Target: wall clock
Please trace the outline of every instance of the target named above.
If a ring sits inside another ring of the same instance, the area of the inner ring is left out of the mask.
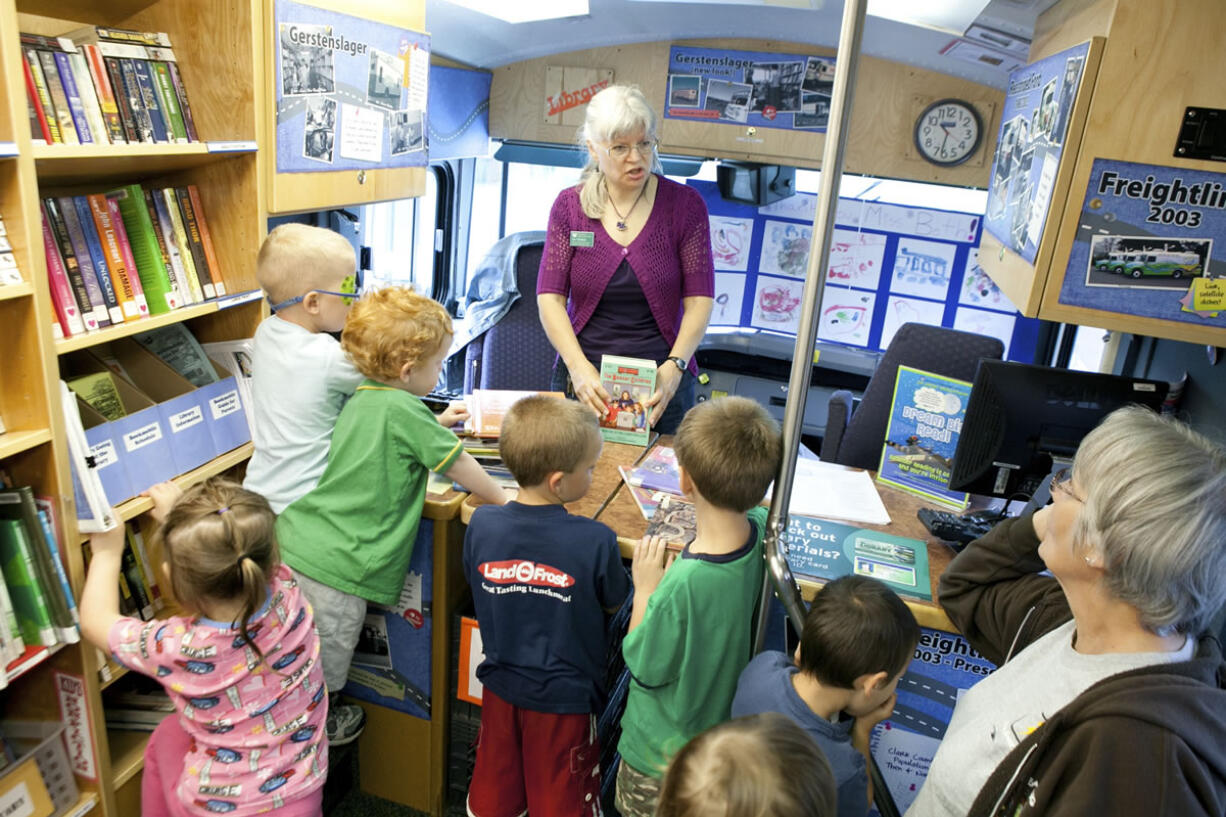
[[[917,119],[914,128],[914,144],[920,155],[926,160],[936,165],[949,167],[960,164],[970,158],[978,148],[982,140],[983,128],[979,112],[967,101],[950,98],[937,101],[929,105]]]

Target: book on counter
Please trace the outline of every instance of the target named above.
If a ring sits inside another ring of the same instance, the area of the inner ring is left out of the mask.
[[[681,496],[679,467],[674,449],[667,446],[656,445],[634,466],[628,469],[624,477],[629,485],[640,487],[647,490],[661,492]]]
[[[605,416],[600,420],[601,432],[606,441],[645,446],[651,441],[648,420],[649,409],[646,404],[655,389],[657,363],[651,360],[610,355],[603,355],[601,361],[600,376],[603,387],[610,397]]]
[[[541,394],[565,400],[565,396],[560,392],[543,391],[474,389],[471,395],[465,395],[465,402],[470,415],[464,425],[464,433],[483,438],[497,438],[500,433],[502,421],[506,413],[515,402],[525,397]]]

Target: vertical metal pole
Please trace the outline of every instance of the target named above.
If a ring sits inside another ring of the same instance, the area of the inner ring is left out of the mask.
[[[810,381],[820,306],[831,245],[856,75],[864,25],[867,0],[844,0],[843,16],[836,58],[832,104],[822,159],[820,183],[813,233],[818,242],[810,253],[783,424],[783,455],[773,494],[764,542],[766,558],[766,573],[756,625],[754,652],[760,651],[765,639],[769,595],[772,583],[796,631],[801,631],[805,613],[802,597],[785,558],[783,544],[787,526],[787,516]]]

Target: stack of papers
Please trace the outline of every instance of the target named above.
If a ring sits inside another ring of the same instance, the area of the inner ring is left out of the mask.
[[[798,459],[796,466],[788,514],[793,514],[879,525],[889,524],[891,520],[869,473],[861,470],[817,460]]]

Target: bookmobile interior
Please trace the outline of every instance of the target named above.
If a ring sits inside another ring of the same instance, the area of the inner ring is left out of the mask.
[[[98,372],[97,360],[126,360],[147,406],[194,393],[131,340],[155,328],[183,326],[205,345],[248,339],[270,311],[255,282],[256,250],[271,227],[293,220],[334,229],[355,245],[367,287],[408,283],[444,304],[462,328],[467,307],[488,297],[488,252],[508,236],[544,230],[557,191],[576,182],[584,154],[574,144],[587,97],[608,83],[638,85],[661,116],[658,149],[666,175],[701,192],[711,217],[718,294],[711,324],[697,351],[699,400],[741,393],[784,418],[806,271],[822,243],[814,218],[827,132],[835,123],[834,75],[854,61],[834,235],[816,322],[817,348],[797,444],[821,451],[831,393],[847,389],[858,401],[901,324],[917,322],[997,337],[1011,362],[1169,382],[1178,416],[1212,438],[1226,439],[1226,379],[1218,361],[1226,336],[1220,279],[1226,277],[1220,201],[1206,191],[1224,178],[1226,22],[1217,0],[970,0],[946,3],[871,2],[859,49],[840,44],[841,0],[676,1],[597,0],[562,18],[511,22],[443,0],[376,0],[358,5],[325,0],[0,0],[0,206],[7,252],[20,276],[0,286],[0,340],[8,353],[0,372],[0,466],[8,482],[51,500],[45,514],[73,596],[80,598],[86,567],[60,381]],[[468,592],[459,566],[463,495],[452,491],[428,501],[411,568],[419,577],[416,627],[389,613],[389,661],[345,689],[368,713],[360,741],[334,755],[325,814],[462,814],[479,710],[463,693],[459,653]],[[15,747],[0,775],[0,813],[20,788],[34,815],[138,815],[145,732],[125,728],[107,712],[134,678],[85,642],[68,640],[10,655],[0,697],[0,734]],[[45,199],[69,203],[134,183],[152,191],[188,189],[211,238],[212,295],[95,328],[67,327],[57,316],[41,225]],[[54,40],[92,26],[166,33],[190,104],[188,139],[48,138],[28,97],[27,34]],[[450,357],[437,392],[457,396],[474,387],[547,389],[548,369],[524,383],[522,359],[534,354],[551,366],[553,352],[540,331],[498,350],[479,337]],[[183,485],[242,470],[253,449],[248,437],[227,437],[220,421],[204,454],[164,475]],[[148,474],[138,474],[115,506],[123,520],[149,538]],[[925,138],[930,113],[945,127],[961,116],[978,131],[957,154]],[[378,100],[387,81],[362,39],[404,75],[389,84],[426,113]],[[298,48],[284,33],[294,23],[316,32],[330,25],[334,48]],[[918,620],[940,637],[953,627],[930,601]],[[534,313],[534,273],[519,281],[520,305]],[[498,13],[533,12],[549,3],[492,2]],[[294,55],[317,59],[327,50],[326,72],[314,63],[292,79]],[[359,61],[350,93],[333,89]]]

